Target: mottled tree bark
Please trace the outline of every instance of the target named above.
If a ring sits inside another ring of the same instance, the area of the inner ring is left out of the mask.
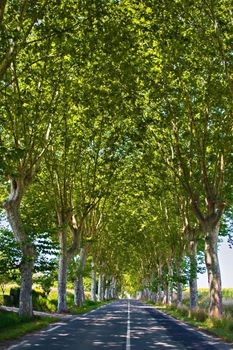
[[[164,293],[165,291],[163,302],[164,304],[169,305],[170,297],[169,288],[169,284],[166,284],[165,289]]]
[[[22,250],[23,251],[23,255],[22,260],[20,266],[21,279],[20,288],[19,311],[19,315],[22,317],[31,317],[33,316],[32,293],[32,276],[34,264],[34,249],[31,243],[27,244],[26,243]]]
[[[109,280],[106,280],[104,294],[104,298],[105,300],[109,300],[110,298],[110,287]]]
[[[163,301],[162,288],[162,269],[161,265],[159,265],[158,270],[158,290],[157,294],[158,296],[157,298],[159,303],[161,303]]]
[[[198,305],[198,295],[197,276],[197,244],[195,241],[191,241],[190,244],[190,270],[189,277],[190,297],[190,311],[192,311],[196,309]]]
[[[29,178],[20,177],[16,179],[11,179],[11,190],[9,196],[3,203],[5,209],[7,214],[7,218],[11,226],[13,232],[16,239],[19,243],[21,248],[22,255],[22,259],[20,264],[21,280],[20,290],[19,307],[19,315],[22,317],[27,317],[29,318],[33,316],[32,297],[32,274],[34,263],[35,256],[33,244],[30,241],[24,229],[23,224],[21,219],[20,208],[21,202],[27,186],[30,183]]]
[[[210,302],[209,313],[211,317],[220,318],[222,315],[222,295],[221,280],[221,276],[219,262],[218,258],[217,247],[219,228],[219,224],[217,225],[210,225],[207,229],[207,233],[205,239],[205,258],[208,276],[209,289],[210,293]]]
[[[207,270],[209,287],[210,299],[209,316],[216,318],[221,318],[222,314],[222,297],[221,276],[219,263],[217,249],[218,236],[220,227],[220,221],[223,214],[226,203],[224,201],[219,203],[216,199],[216,193],[214,193],[213,189],[211,190],[208,182],[205,184],[209,191],[206,200],[207,207],[208,211],[208,215],[204,216],[200,210],[197,201],[193,201],[192,203],[194,211],[200,223],[205,234],[205,259]]]
[[[177,293],[176,306],[179,307],[182,305],[183,293],[183,283],[181,281],[181,273],[182,275],[181,267],[180,263],[177,263],[177,279],[178,277],[177,286]]]
[[[74,302],[76,306],[81,307],[83,304],[85,300],[84,288],[83,281],[83,275],[81,274],[79,275],[78,275],[74,283]]]
[[[67,271],[69,263],[76,253],[80,244],[81,230],[81,226],[77,225],[76,218],[72,213],[67,210],[65,211],[63,207],[63,210],[57,210],[58,227],[60,228],[59,234],[60,252],[59,262],[58,277],[58,304],[57,311],[60,313],[67,312],[67,303],[66,299],[67,291]],[[67,240],[68,228],[72,233],[73,237],[71,246],[68,248]]]
[[[173,270],[172,266],[169,266],[169,270],[168,268],[169,274],[169,297],[168,304],[171,305],[173,301],[173,279],[172,281],[173,275]]]
[[[98,295],[97,299],[99,302],[103,300],[103,296],[104,284],[104,277],[100,272],[98,282]]]
[[[91,300],[95,302],[96,300],[96,274],[95,265],[93,261],[92,264],[92,273],[91,278],[92,276],[91,283]]]
[[[114,277],[112,277],[111,288],[111,292],[110,297],[114,299],[117,298],[117,279]]]
[[[74,285],[74,301],[75,305],[79,306],[79,307],[83,305],[85,298],[84,288],[83,281],[83,275],[86,263],[87,254],[87,250],[85,247],[80,250],[80,254],[77,269],[77,276]]]
[[[68,264],[67,243],[67,237],[66,233],[64,229],[62,229],[59,234],[60,248],[61,249],[60,254],[59,260],[58,277],[58,304],[57,309],[58,313],[68,312],[67,311],[67,303],[66,299],[67,285],[67,272]]]

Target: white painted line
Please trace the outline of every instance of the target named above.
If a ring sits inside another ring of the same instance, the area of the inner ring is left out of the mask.
[[[23,345],[24,344],[28,342],[26,341],[22,341],[21,343],[13,345],[6,349],[9,350],[10,350]]]
[[[85,317],[92,313],[93,313],[98,309],[94,309],[86,313],[82,314],[81,314],[78,316],[70,320],[69,322],[73,322],[77,320],[81,320],[83,316],[84,317]],[[100,308],[101,307],[97,308],[100,309]]]
[[[46,331],[46,332],[50,332],[61,327],[61,325],[57,325],[59,326],[56,326]]]
[[[73,322],[77,320],[80,320],[80,317],[76,317],[73,319],[69,321],[72,322]]]
[[[130,341],[130,301],[128,301],[128,312],[127,325],[127,329],[126,344],[126,350],[130,350],[131,346]]]

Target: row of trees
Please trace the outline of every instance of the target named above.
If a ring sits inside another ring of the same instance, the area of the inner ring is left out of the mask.
[[[1,114],[0,145],[1,165],[0,180],[2,205],[22,254],[20,265],[21,282],[19,315],[32,316],[31,290],[33,269],[36,257],[35,242],[37,235],[47,232],[53,240],[55,236],[59,239],[58,297],[58,312],[66,311],[66,286],[68,266],[78,253],[84,260],[87,252],[93,256],[97,267],[116,279],[125,271],[137,268],[142,275],[157,274],[162,280],[175,263],[177,276],[182,264],[182,256],[190,255],[190,262],[195,266],[196,248],[199,240],[203,241],[211,295],[210,315],[221,317],[221,279],[217,253],[217,244],[221,220],[226,206],[231,207],[232,199],[232,17],[229,1],[191,1],[181,0],[171,3],[164,0],[157,4],[146,1],[48,1],[1,1],[0,10],[0,108]],[[76,291],[80,290],[79,279],[77,274]]]

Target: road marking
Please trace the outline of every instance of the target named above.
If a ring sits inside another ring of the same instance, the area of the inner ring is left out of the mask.
[[[126,345],[126,350],[130,350],[131,346],[130,341],[130,301],[128,301],[128,311],[127,326],[127,330]]]
[[[79,317],[75,317],[74,319],[70,320],[70,322],[74,322],[74,321],[82,319]]]
[[[13,345],[6,349],[10,350],[23,345],[26,343],[27,343],[27,341],[23,341],[18,344]]]
[[[50,332],[61,327],[61,325],[57,325],[59,326],[56,326],[46,331],[46,332]]]

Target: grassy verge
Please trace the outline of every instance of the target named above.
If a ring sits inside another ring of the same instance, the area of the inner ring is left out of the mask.
[[[17,313],[4,311],[0,311],[0,341],[12,340],[34,331],[39,330],[49,325],[50,323],[57,322],[59,318],[50,317],[46,316],[41,317],[37,316],[32,320],[24,319],[20,318]],[[78,307],[73,305],[69,307],[69,313],[76,315],[86,313],[99,307],[107,304],[113,301],[94,302],[87,299],[82,307]]]
[[[218,337],[227,342],[233,342],[233,319],[228,317],[224,317],[220,320],[209,318],[205,311],[201,309],[189,315],[188,309],[184,307],[178,308],[173,307],[175,306],[156,306],[157,308],[166,313],[195,327],[196,327],[200,330],[206,331],[211,334]]]
[[[37,316],[31,320],[25,319],[20,318],[17,313],[4,311],[0,311],[0,341],[15,339],[26,334],[30,332],[35,331],[47,326],[51,323],[55,322],[59,320],[53,317],[39,317]]]

